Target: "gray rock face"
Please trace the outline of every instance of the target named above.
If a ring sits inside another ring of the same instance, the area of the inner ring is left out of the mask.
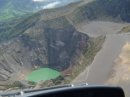
[[[39,15],[34,15],[36,16],[27,19],[23,21],[14,27],[10,33],[10,35],[12,35],[17,32],[18,33],[22,33],[18,35],[15,35],[10,39],[4,43],[3,42],[0,46],[0,81],[7,80],[13,75],[16,74],[22,70],[30,71],[31,70],[37,68],[44,67],[48,67],[59,70],[60,71],[67,69],[70,65],[74,65],[74,59],[76,60],[84,50],[87,46],[87,44],[89,37],[77,31],[76,30],[69,22],[65,17],[61,17],[49,20],[42,20]]]
[[[46,35],[47,39],[48,53],[48,58],[49,66],[52,67],[57,68],[55,69],[63,70],[65,69],[70,65],[71,59],[75,54],[81,53],[86,46],[86,45],[88,38],[87,36],[82,34],[78,32],[71,26],[70,27],[61,29],[53,29],[49,28],[45,30]]]

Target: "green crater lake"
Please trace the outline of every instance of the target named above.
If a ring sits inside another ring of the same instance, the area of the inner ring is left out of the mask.
[[[37,70],[35,70],[30,74],[27,76],[27,80],[30,81],[34,82],[45,81],[49,80],[54,79],[60,76],[60,72],[57,71],[49,68],[41,68]]]

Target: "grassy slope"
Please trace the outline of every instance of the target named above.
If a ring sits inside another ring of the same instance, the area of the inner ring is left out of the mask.
[[[10,20],[10,19],[22,16],[26,14],[27,14],[29,13],[25,10],[17,10],[17,8],[15,8],[15,7],[12,3],[11,1],[9,2],[4,6],[0,9],[0,21],[3,21]]]
[[[120,32],[119,30],[119,33],[130,33],[130,25],[123,27]]]
[[[8,41],[7,40],[12,38],[13,37],[18,35],[22,33],[16,30],[12,30],[15,29],[16,26],[18,25],[19,26],[23,20],[29,16],[30,15],[24,15],[23,17],[19,17],[10,19],[3,22],[0,22],[0,42],[4,41]],[[23,27],[23,29],[22,32],[24,29]]]

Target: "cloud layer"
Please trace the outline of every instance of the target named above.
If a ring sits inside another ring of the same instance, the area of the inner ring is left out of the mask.
[[[35,2],[40,2],[44,3],[45,1],[46,5],[45,5],[40,8],[47,9],[58,7],[63,6],[73,2],[80,1],[78,0],[32,0]]]
[[[35,2],[41,2],[46,1],[48,0],[32,0]]]

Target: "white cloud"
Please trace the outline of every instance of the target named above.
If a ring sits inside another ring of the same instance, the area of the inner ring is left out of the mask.
[[[45,6],[43,6],[43,9],[47,9],[54,8],[62,2],[57,1],[56,2],[50,3]]]
[[[78,0],[32,0],[35,2],[41,2],[46,3],[44,5],[39,7],[39,8],[46,9],[54,8],[66,5],[73,2],[80,1]]]
[[[40,2],[47,1],[49,0],[32,0],[35,2]]]

